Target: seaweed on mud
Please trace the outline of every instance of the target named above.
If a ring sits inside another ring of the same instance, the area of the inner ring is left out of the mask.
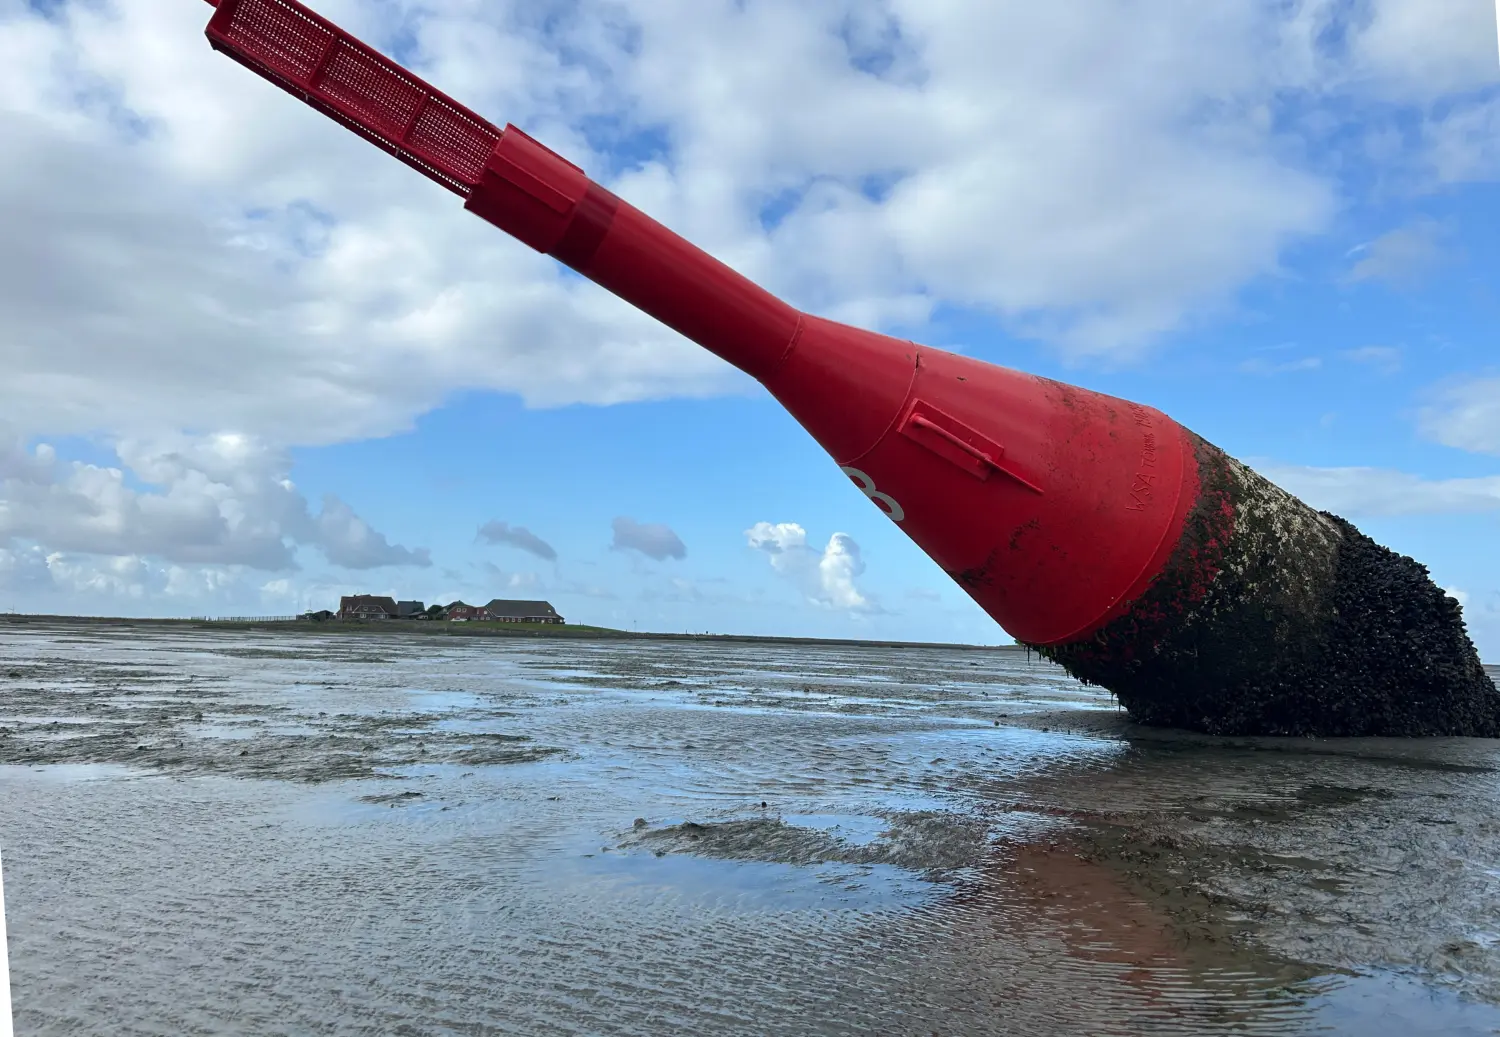
[[[1215,734],[1343,736],[1500,736],[1500,690],[1487,674],[1465,629],[1459,604],[1437,587],[1422,564],[1379,545],[1341,517],[1315,511],[1195,436],[1201,493],[1177,548],[1159,578],[1125,613],[1085,640],[1058,646],[1030,646],[1080,679],[1111,690],[1138,723],[1191,729]]]

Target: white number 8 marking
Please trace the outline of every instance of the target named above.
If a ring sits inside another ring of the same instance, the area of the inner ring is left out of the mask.
[[[841,470],[859,485],[862,492],[879,506],[893,521],[900,522],[905,518],[904,509],[889,495],[876,489],[873,481],[870,476],[858,469],[851,467],[841,466]]]

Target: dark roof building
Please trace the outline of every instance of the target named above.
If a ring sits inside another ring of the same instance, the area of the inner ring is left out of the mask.
[[[338,615],[340,619],[380,620],[397,618],[398,613],[396,601],[388,596],[360,595],[342,596]]]
[[[419,601],[398,601],[396,604],[398,618],[411,618],[425,611],[425,606],[423,602]]]
[[[482,618],[512,622],[533,622],[561,624],[565,621],[548,601],[494,599],[481,609]]]

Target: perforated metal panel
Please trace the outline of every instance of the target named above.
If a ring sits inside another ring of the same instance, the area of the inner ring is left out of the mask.
[[[467,196],[478,179],[502,131],[294,0],[221,0],[206,32],[212,45],[462,196]]]

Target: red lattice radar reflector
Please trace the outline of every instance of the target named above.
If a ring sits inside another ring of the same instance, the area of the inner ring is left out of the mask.
[[[206,32],[212,45],[460,195],[467,196],[476,185],[502,131],[294,0],[221,0]]]

